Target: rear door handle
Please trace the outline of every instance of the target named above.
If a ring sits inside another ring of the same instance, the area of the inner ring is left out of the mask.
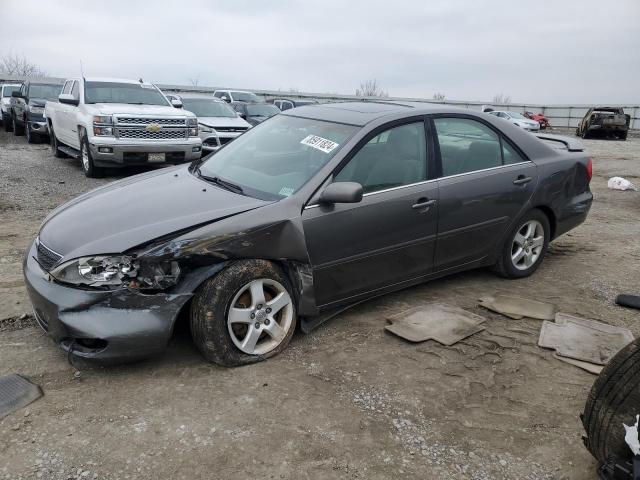
[[[523,185],[529,183],[532,179],[532,177],[526,177],[522,175],[519,175],[516,180],[513,181],[513,184],[516,185]]]
[[[418,203],[412,205],[411,209],[418,210],[423,209],[427,209],[431,206],[435,205],[438,202],[435,200],[428,200],[422,198],[418,200]]]

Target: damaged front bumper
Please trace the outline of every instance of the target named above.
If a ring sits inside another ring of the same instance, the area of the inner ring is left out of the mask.
[[[146,294],[125,288],[113,291],[92,290],[69,287],[55,282],[36,260],[36,249],[34,241],[25,257],[23,266],[25,281],[37,323],[62,348],[78,357],[108,361],[127,361],[148,357],[163,352],[171,336],[176,318],[184,304],[191,298],[192,293],[160,293]]]

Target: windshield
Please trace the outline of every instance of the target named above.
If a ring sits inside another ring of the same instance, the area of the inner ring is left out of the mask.
[[[269,200],[285,198],[296,192],[308,181],[332,158],[359,127],[281,115],[277,115],[251,129],[208,158],[200,167],[201,175],[218,178],[240,185],[247,195]]]
[[[35,84],[31,83],[29,87],[29,98],[39,98],[49,100],[57,100],[62,90],[62,85],[50,84]]]
[[[232,91],[231,94],[234,101],[239,101],[251,103],[260,103],[265,101],[264,98],[253,93],[248,92],[244,92]]]
[[[13,91],[19,91],[20,87],[18,86],[6,86],[2,87],[2,97],[10,97]]]
[[[524,119],[525,117],[521,114],[516,112],[512,112],[510,111],[506,113],[512,118],[520,119]]]
[[[170,105],[165,98],[154,86],[147,84],[124,83],[110,82],[98,82],[90,81],[85,83],[85,103],[89,104],[102,103],[111,103],[132,104],[155,105],[167,106]]]
[[[247,105],[246,110],[248,116],[264,116],[269,117],[275,115],[281,111],[274,105],[268,104],[257,104],[255,105]]]
[[[193,113],[198,117],[235,117],[237,116],[235,111],[225,103],[206,98],[183,98],[182,101],[184,109]]]

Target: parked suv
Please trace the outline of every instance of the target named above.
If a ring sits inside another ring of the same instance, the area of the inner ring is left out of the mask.
[[[134,165],[163,164],[173,164],[192,161],[201,157],[202,145],[198,133],[197,119],[194,114],[174,107],[155,85],[141,81],[97,78],[67,79],[58,102],[46,102],[45,114],[51,134],[51,145],[55,156],[59,157],[67,155],[82,159],[82,167],[86,176],[91,177],[102,176],[105,167],[121,167]]]
[[[213,96],[218,98],[228,103],[240,101],[250,103],[262,103],[266,100],[261,96],[257,95],[254,93],[246,91],[232,90],[215,90]]]
[[[199,95],[174,95],[174,97],[179,99],[183,105],[184,109],[196,115],[198,119],[199,134],[202,141],[203,151],[208,152],[215,151],[249,129],[251,125],[237,114],[230,106],[223,101],[209,96]]]
[[[38,80],[24,82],[17,91],[13,91],[10,101],[9,112],[11,119],[11,127],[16,137],[25,134],[29,143],[33,143],[40,140],[41,136],[48,134],[47,126],[43,116],[46,101],[56,101],[62,87],[61,83]]]
[[[11,131],[11,126],[12,124],[10,114],[10,102],[11,96],[13,91],[18,91],[20,88],[20,84],[4,84],[0,86],[0,112],[1,114],[0,119],[6,131]]]
[[[597,135],[605,136],[612,135],[622,140],[626,140],[628,131],[630,124],[630,115],[624,113],[623,109],[619,107],[595,107],[589,109],[576,130],[576,135],[586,138]]]

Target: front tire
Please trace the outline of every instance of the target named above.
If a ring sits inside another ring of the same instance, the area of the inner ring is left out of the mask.
[[[225,367],[237,366],[261,361],[276,355],[285,349],[293,335],[297,322],[297,315],[291,287],[286,275],[273,263],[263,260],[243,260],[235,263],[207,281],[198,289],[191,306],[191,333],[197,347],[207,360]]]
[[[89,146],[88,140],[85,134],[82,139],[80,155],[82,168],[86,177],[91,178],[101,178],[104,174],[102,168],[95,166]]]
[[[2,117],[4,127],[6,132],[12,132],[12,120],[10,116],[5,114],[3,114]]]
[[[56,136],[52,125],[49,126],[50,138],[50,144],[53,155],[57,158],[67,158],[66,154],[60,150],[60,146]]]
[[[520,218],[508,234],[500,252],[498,260],[494,267],[497,274],[506,278],[523,278],[532,275],[542,262],[547,250],[550,239],[550,227],[549,220],[543,212],[537,209],[533,209]]]
[[[25,121],[25,131],[26,139],[29,144],[32,144],[39,143],[40,139],[39,135],[36,133],[31,132],[29,126]]]

